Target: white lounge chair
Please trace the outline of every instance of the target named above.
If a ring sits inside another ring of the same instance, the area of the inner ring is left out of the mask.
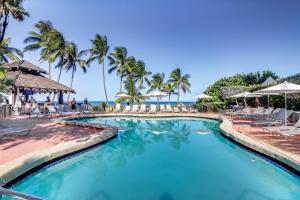
[[[174,107],[173,110],[174,113],[179,113],[180,111],[178,107]]]
[[[157,113],[157,106],[153,104],[151,104],[150,107],[149,113],[153,114]]]
[[[181,110],[183,113],[187,113],[188,111],[186,107],[187,106],[182,106]]]
[[[160,112],[166,112],[166,108],[164,104],[160,104]]]
[[[121,112],[121,103],[120,105],[119,103],[115,105],[115,109],[114,112]]]
[[[167,105],[166,106],[166,112],[172,112],[173,111],[171,105],[169,104]]]
[[[269,119],[265,120],[259,120],[253,123],[254,125],[259,126],[266,126],[264,127],[270,126],[279,125],[284,123],[285,119],[286,118],[284,117],[289,118],[294,111],[290,110],[287,111],[287,116],[285,116],[285,111],[284,109],[280,109],[282,110],[276,114],[276,115]]]
[[[190,107],[188,112],[191,113],[197,113],[199,111],[196,109],[194,109]]]
[[[300,132],[300,117],[295,124],[291,125],[285,125],[269,127],[263,127],[263,129],[271,132],[276,132],[280,133],[289,132],[293,132],[298,131],[299,134]]]
[[[139,113],[146,113],[146,105],[144,104],[142,104],[140,108]]]
[[[130,106],[126,106],[124,111],[122,112],[125,113],[130,113]]]
[[[139,112],[139,108],[138,105],[133,105],[132,108],[131,113],[138,113]]]

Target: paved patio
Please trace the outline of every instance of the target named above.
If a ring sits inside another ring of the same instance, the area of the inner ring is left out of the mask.
[[[267,144],[285,151],[295,154],[300,155],[300,131],[294,135],[287,136],[274,132],[267,131],[260,127],[252,124],[253,120],[249,119],[235,118],[234,117],[232,121],[233,125],[233,128],[239,132],[244,134],[256,140]]]
[[[48,119],[39,120],[33,119],[14,119],[8,120],[0,120],[0,125],[2,125],[4,121],[8,121],[9,123],[5,122],[5,126],[16,127],[25,127],[31,129],[31,131],[28,135],[4,138],[0,138],[0,165],[18,158],[26,154],[33,152],[38,151],[49,148],[62,143],[74,140],[85,138],[87,139],[91,136],[95,134],[99,134],[100,129],[84,127],[68,126],[52,122]]]

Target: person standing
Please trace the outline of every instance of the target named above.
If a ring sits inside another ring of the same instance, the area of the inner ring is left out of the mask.
[[[73,112],[76,111],[76,104],[77,104],[75,99],[74,97],[70,103],[71,105],[71,109]]]
[[[88,110],[89,106],[89,103],[87,97],[86,97],[83,102],[83,104],[84,110]]]
[[[48,113],[49,111],[48,105],[49,107],[51,104],[51,100],[49,96],[48,95],[44,104],[44,109],[45,113]]]

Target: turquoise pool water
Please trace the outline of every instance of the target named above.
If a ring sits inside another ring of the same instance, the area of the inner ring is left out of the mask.
[[[220,135],[218,122],[210,120],[175,118],[171,119],[152,119],[93,118],[77,120],[86,122],[112,125],[120,127],[120,133],[116,138],[93,149],[46,167],[16,184],[12,188],[18,191],[42,197],[46,199],[81,200],[101,199],[106,200],[194,200],[202,199],[207,200],[245,200],[300,199],[300,179],[274,164],[238,146]]]

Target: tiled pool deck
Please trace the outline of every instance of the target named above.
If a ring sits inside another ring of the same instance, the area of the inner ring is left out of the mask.
[[[300,175],[300,132],[298,134],[287,136],[272,132],[267,131],[260,127],[254,125],[250,119],[233,118],[226,116],[222,116],[223,123],[221,125],[221,129],[224,135],[245,146],[258,152],[268,156],[290,167],[294,170]]]

